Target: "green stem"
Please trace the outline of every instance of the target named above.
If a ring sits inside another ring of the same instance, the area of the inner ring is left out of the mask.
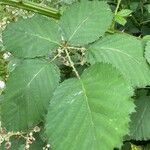
[[[115,10],[115,14],[116,16],[118,11],[121,1],[122,0],[118,0],[116,9]]]
[[[0,0],[0,5],[7,5],[19,8],[30,11],[44,15],[50,17],[57,19],[61,18],[60,17],[60,15],[59,11],[55,9],[50,7],[42,6],[39,4],[27,1],[21,0]]]
[[[111,27],[112,32],[115,28],[115,16],[116,16],[119,9],[120,3],[121,5],[121,0],[118,0],[116,8],[114,13],[114,17]]]

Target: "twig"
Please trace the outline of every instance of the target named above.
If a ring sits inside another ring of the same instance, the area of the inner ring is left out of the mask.
[[[42,6],[39,4],[32,2],[21,0],[0,0],[0,5],[7,5],[19,8],[30,11],[44,15],[50,17],[57,19],[61,18],[60,17],[60,14],[58,10],[55,9],[50,7]]]

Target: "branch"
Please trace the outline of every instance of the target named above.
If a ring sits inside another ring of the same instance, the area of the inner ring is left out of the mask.
[[[60,14],[58,10],[55,9],[50,7],[42,6],[39,4],[32,2],[21,0],[0,0],[0,5],[7,5],[19,8],[30,11],[44,15],[50,17],[57,19],[61,18],[60,17]]]

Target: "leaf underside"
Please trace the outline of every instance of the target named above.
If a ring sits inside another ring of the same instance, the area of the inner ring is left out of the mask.
[[[18,66],[16,68],[10,75],[6,85],[6,89],[4,95],[4,100],[2,101],[1,110],[2,120],[3,126],[7,128],[6,129],[15,131],[26,130],[32,127],[42,121],[47,111],[47,107],[49,103],[51,97],[55,89],[59,82],[59,72],[57,68],[55,66],[44,61],[38,60],[25,60]]]
[[[123,79],[121,75],[111,65],[103,64],[96,64],[85,71],[81,77],[81,79],[70,79],[65,81],[55,90],[54,95],[51,101],[49,108],[47,117],[46,132],[53,150],[104,150],[112,150],[116,146],[120,146],[122,142],[122,136],[126,134],[128,130],[129,115],[134,109],[134,104],[129,99],[133,93],[132,89],[129,85],[127,81]]]

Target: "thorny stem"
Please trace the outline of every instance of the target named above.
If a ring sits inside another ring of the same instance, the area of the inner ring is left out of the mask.
[[[64,49],[67,57],[69,61],[70,65],[75,73],[78,79],[81,79],[78,73],[78,72],[74,66],[74,63],[71,58],[67,49],[66,47],[65,49]]]
[[[61,18],[60,17],[60,15],[59,11],[53,8],[45,6],[42,5],[42,6],[39,4],[25,0],[0,0],[0,5],[7,5],[19,8],[30,11],[44,15],[50,17],[57,19]]]

